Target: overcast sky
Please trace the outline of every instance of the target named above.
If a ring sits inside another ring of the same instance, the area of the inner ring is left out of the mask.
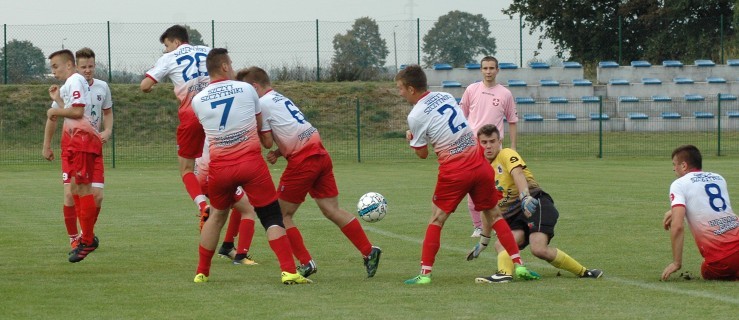
[[[452,10],[458,10],[481,15],[488,19],[507,19],[500,11],[508,7],[513,0],[366,0],[362,1],[348,0],[288,0],[256,1],[203,1],[183,0],[177,1],[137,0],[104,0],[81,2],[53,0],[1,0],[0,24],[17,25],[55,24],[66,23],[131,22],[170,22],[174,23],[195,21],[252,22],[312,21],[316,19],[330,21],[351,21],[363,16],[368,16],[377,20],[404,20],[411,19],[434,20]]]

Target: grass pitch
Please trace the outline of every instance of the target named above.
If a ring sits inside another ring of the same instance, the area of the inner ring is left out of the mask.
[[[445,226],[431,286],[407,286],[402,281],[418,274],[421,244],[430,213],[430,200],[436,176],[436,163],[432,160],[357,163],[339,162],[335,164],[342,206],[353,213],[358,196],[369,191],[381,192],[389,201],[389,213],[382,222],[364,225],[370,239],[384,250],[377,276],[367,280],[361,257],[333,224],[321,216],[312,200],[308,200],[295,216],[319,270],[312,285],[284,286],[279,281],[279,266],[258,223],[251,251],[259,266],[234,266],[224,259],[214,258],[209,284],[199,285],[192,282],[197,261],[198,232],[195,207],[186,195],[174,163],[141,167],[124,165],[106,172],[105,200],[96,231],[102,241],[99,249],[79,264],[67,263],[68,246],[61,211],[62,195],[58,162],[45,165],[0,167],[0,212],[4,212],[0,229],[0,318],[58,319],[81,318],[117,319],[192,318],[423,319],[645,318],[658,319],[691,318],[734,318],[739,302],[737,284],[677,279],[660,283],[661,270],[671,261],[669,234],[661,229],[662,213],[669,209],[668,188],[674,177],[669,159],[657,160],[625,159],[613,160],[533,160],[528,163],[544,189],[552,195],[561,214],[553,243],[587,267],[604,269],[606,275],[600,280],[582,279],[554,268],[523,250],[523,260],[544,277],[539,281],[516,281],[506,284],[486,285],[474,284],[474,277],[495,272],[495,254],[491,248],[471,263],[463,259],[476,240],[469,238],[472,228],[464,203]],[[705,158],[704,169],[721,173],[729,182],[732,197],[739,200],[739,158]],[[699,276],[700,257],[690,236],[686,240],[683,270]],[[285,162],[272,168],[273,178],[278,179]]]

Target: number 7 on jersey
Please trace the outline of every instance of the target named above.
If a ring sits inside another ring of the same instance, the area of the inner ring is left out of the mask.
[[[226,123],[231,107],[232,104],[234,100],[234,97],[230,97],[225,99],[211,102],[211,109],[215,109],[220,105],[224,105],[225,103],[225,109],[224,107],[219,127],[219,131],[224,131],[225,129]]]

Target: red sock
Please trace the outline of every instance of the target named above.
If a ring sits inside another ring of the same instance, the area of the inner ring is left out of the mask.
[[[239,231],[239,235],[237,247],[237,254],[243,254],[247,253],[250,247],[252,240],[254,232],[255,221],[251,219],[241,219],[238,230]]]
[[[202,212],[206,206],[205,197],[201,189],[200,184],[197,179],[194,173],[190,172],[182,176],[182,179],[186,189],[191,198],[199,207]]]
[[[71,237],[79,233],[77,225],[77,215],[75,206],[63,206],[63,210],[64,222],[69,236]]]
[[[209,250],[201,246],[200,244],[199,249],[199,262],[197,268],[196,275],[201,273],[205,275],[205,276],[209,276],[209,273],[211,265],[212,258],[215,253],[215,250]]]
[[[293,227],[286,229],[286,234],[292,249],[292,251],[295,256],[300,262],[302,264],[308,264],[312,258],[304,244],[304,242],[301,234],[297,227]]]
[[[281,271],[292,273],[296,273],[296,266],[292,256],[292,251],[290,243],[287,236],[282,236],[278,238],[269,241],[269,245],[277,257],[280,265]]]
[[[79,198],[81,207],[79,220],[82,233],[82,242],[85,244],[92,244],[94,236],[94,229],[96,206],[93,194],[89,194]]]
[[[344,234],[352,243],[362,254],[364,256],[368,256],[371,252],[372,246],[366,235],[366,234],[357,219],[353,218],[348,224],[341,228],[341,230]]]
[[[493,228],[497,235],[498,240],[508,253],[514,263],[516,264],[523,265],[522,261],[520,257],[519,248],[508,224],[505,219],[499,219],[493,224]]]
[[[236,209],[232,209],[230,216],[229,222],[227,228],[224,238],[223,242],[229,242],[234,243],[234,238],[238,235],[239,231],[239,227],[241,219],[241,215]]]
[[[429,224],[427,228],[426,234],[423,242],[421,262],[421,274],[427,274],[431,273],[431,270],[435,261],[435,257],[440,247],[440,235],[442,227],[434,224]]]

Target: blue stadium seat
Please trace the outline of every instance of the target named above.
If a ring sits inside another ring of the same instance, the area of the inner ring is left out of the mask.
[[[708,83],[713,84],[722,84],[727,82],[726,79],[725,79],[721,77],[707,77],[706,80]]]
[[[647,85],[658,85],[662,84],[662,81],[660,79],[654,78],[642,78],[642,84]]]
[[[515,64],[513,63],[501,62],[503,63],[499,63],[499,69],[516,69],[519,67]]]
[[[619,96],[618,99],[618,101],[623,103],[634,102],[639,102],[639,100],[637,97],[633,96]]]
[[[579,62],[571,61],[565,61],[567,62],[563,62],[563,67],[566,68],[582,68],[582,66]]]
[[[590,80],[584,79],[574,79],[573,78],[572,83],[574,86],[592,86],[592,82]]]
[[[553,97],[549,97],[549,102],[554,104],[555,103],[568,103],[568,99],[566,97],[554,96]]]
[[[696,118],[705,119],[710,119],[714,118],[714,114],[710,112],[695,111],[694,113],[693,113]]]
[[[719,94],[719,100],[724,101],[732,101],[737,100],[737,96],[732,94]]]
[[[524,114],[523,117],[524,121],[543,121],[544,119],[541,115],[532,113],[526,113],[528,114]]]
[[[550,68],[549,64],[548,64],[544,62],[531,62],[529,65],[530,68],[535,69],[548,69]]]
[[[668,96],[664,95],[654,95],[651,97],[654,102],[671,102],[672,100],[672,98]]]
[[[677,112],[662,112],[660,116],[664,119],[681,119],[681,115]]]
[[[558,112],[556,115],[558,121],[572,121],[576,120],[576,115],[571,113]]]
[[[694,61],[695,65],[699,67],[711,67],[715,66],[715,64],[712,60],[704,59],[699,59]]]
[[[691,78],[683,77],[677,77],[672,80],[677,84],[693,84],[694,82]]]
[[[400,71],[401,70],[405,69],[408,65],[405,64],[401,64],[399,67]]]
[[[662,65],[665,67],[683,67],[683,63],[677,60],[666,60],[662,62]]]
[[[481,68],[481,65],[478,63],[466,63],[465,66],[466,69],[471,70],[477,70]]]
[[[543,79],[539,81],[541,86],[559,86],[559,82],[555,80],[547,80]]]
[[[614,85],[629,85],[629,81],[626,79],[611,79],[609,82],[609,84]]]
[[[686,94],[684,95],[685,101],[704,101],[705,99],[704,97],[698,94]]]
[[[727,61],[727,65],[732,66],[739,66],[739,59],[728,59]]]
[[[727,116],[730,118],[739,118],[739,111],[727,111]]]
[[[461,103],[462,98],[455,98],[455,99],[457,103],[457,104]]]
[[[605,113],[601,113],[599,116],[599,113],[595,112],[591,112],[590,115],[589,114],[591,120],[608,120],[611,118]]]
[[[599,97],[595,96],[582,96],[581,98],[583,103],[596,103],[600,102],[600,101]]]
[[[616,62],[614,61],[602,61],[600,62],[599,63],[599,67],[602,68],[618,68],[619,66],[620,65]]]
[[[453,69],[451,65],[450,64],[442,63],[436,63],[438,64],[434,64],[433,69],[436,70],[451,70]]]
[[[535,100],[531,97],[517,97],[515,98],[516,104],[535,104]]]
[[[631,112],[627,113],[627,119],[637,120],[641,120],[648,119],[648,115],[644,114],[646,113],[636,112]]]
[[[442,81],[442,87],[445,88],[455,88],[462,87],[461,83],[457,81],[444,80],[446,81]]]
[[[634,60],[636,61],[631,61],[631,66],[637,68],[642,68],[651,67],[651,63],[647,62],[649,61],[639,60]]]
[[[510,87],[526,87],[527,85],[527,83],[523,80],[507,80],[509,88]]]

